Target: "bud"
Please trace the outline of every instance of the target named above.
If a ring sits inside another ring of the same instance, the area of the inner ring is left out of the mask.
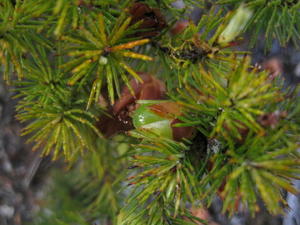
[[[231,19],[229,23],[220,35],[218,39],[218,43],[221,44],[226,44],[234,40],[243,30],[252,16],[252,11],[248,8],[243,5],[241,5],[237,10],[235,14]]]

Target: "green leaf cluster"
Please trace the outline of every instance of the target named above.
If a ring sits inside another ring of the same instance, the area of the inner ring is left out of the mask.
[[[33,149],[43,148],[43,154],[48,155],[53,152],[53,159],[63,155],[70,161],[75,160],[78,153],[83,153],[84,150],[89,149],[93,139],[102,136],[95,125],[99,111],[95,109],[88,111],[85,110],[86,104],[84,99],[79,99],[78,95],[84,96],[84,92],[76,92],[76,89],[67,85],[67,80],[63,77],[63,73],[60,67],[62,61],[61,57],[52,57],[53,62],[49,64],[47,52],[44,48],[38,49],[32,48],[31,54],[34,55],[23,62],[27,66],[23,69],[27,79],[16,83],[19,93],[16,97],[22,98],[17,106],[18,114],[17,116],[20,121],[30,123],[23,129],[23,135],[32,134],[28,141],[35,143]]]
[[[230,139],[234,138],[238,139],[242,138],[242,129],[248,129],[263,136],[264,130],[256,120],[258,116],[267,113],[267,109],[266,105],[275,105],[284,98],[276,84],[270,80],[267,72],[263,71],[259,72],[257,68],[250,67],[250,58],[246,56],[237,63],[233,65],[230,71],[220,71],[216,73],[207,72],[203,67],[199,67],[197,71],[191,73],[192,80],[186,85],[184,89],[179,90],[179,96],[183,99],[178,99],[179,103],[189,109],[187,115],[186,120],[203,125],[201,131],[210,137],[221,136],[226,139]],[[202,114],[206,116],[199,116]]]
[[[253,135],[249,135],[241,146],[227,147],[225,152],[215,155],[212,160],[213,164],[213,168],[209,172],[200,182],[202,187],[206,188],[205,193],[202,197],[209,202],[212,202],[211,193],[219,192],[224,200],[223,211],[229,211],[232,215],[235,211],[237,206],[241,201],[254,214],[258,209],[256,204],[260,195],[268,210],[273,214],[278,214],[283,213],[283,208],[286,204],[281,190],[283,189],[295,194],[299,192],[294,188],[290,178],[298,179],[299,171],[299,155],[295,150],[299,147],[294,138],[288,139],[284,133],[288,131],[286,127],[282,127],[267,136],[262,137]]]
[[[42,149],[44,155],[50,155],[55,159],[65,157],[76,177],[71,186],[82,204],[73,214],[62,210],[67,217],[59,217],[59,224],[84,224],[97,219],[103,220],[110,224],[187,224],[206,223],[190,214],[190,206],[207,207],[217,195],[224,199],[223,211],[229,211],[232,215],[236,210],[236,205],[241,203],[253,213],[257,211],[257,202],[260,197],[272,214],[281,213],[286,203],[281,191],[297,192],[291,184],[291,179],[299,179],[299,147],[300,115],[299,98],[296,90],[283,91],[283,85],[277,80],[271,80],[268,72],[252,65],[250,53],[237,48],[243,35],[251,34],[245,44],[251,47],[255,46],[262,34],[266,41],[267,50],[275,38],[283,46],[292,41],[299,42],[300,19],[299,2],[291,0],[249,0],[245,1],[233,0],[204,1],[186,0],[184,9],[176,9],[172,4],[174,0],[146,0],[138,4],[148,4],[151,12],[145,13],[143,19],[133,24],[134,17],[144,13],[140,10],[131,15],[129,10],[136,1],[130,0],[56,0],[1,0],[0,5],[0,57],[1,75],[15,86],[18,119],[25,124],[23,135],[30,135],[27,140],[34,143],[34,150]],[[111,117],[114,102],[122,98],[122,87],[128,87],[129,92],[133,93],[130,80],[142,81],[140,73],[150,73],[166,83],[168,97],[181,107],[183,112],[177,119],[176,127],[191,126],[197,131],[195,137],[189,140],[176,141],[158,136],[146,129],[140,129],[121,135],[107,141],[100,132],[99,118]],[[170,32],[177,19],[189,19],[188,12],[194,6],[202,7],[206,11],[196,23],[189,21],[187,27],[177,34]],[[147,27],[158,22],[155,16],[159,12],[165,15],[167,26],[154,37],[142,37],[141,33],[155,29]],[[247,17],[241,17],[241,9],[248,12]],[[262,118],[274,118],[262,124]]]
[[[50,1],[47,2],[43,0],[33,1],[22,1],[18,0],[14,5],[11,0],[3,0],[0,4],[0,56],[1,64],[4,68],[4,79],[9,80],[10,75],[15,71],[20,79],[24,76],[23,71],[22,59],[24,54],[28,51],[25,41],[29,39],[40,45],[48,46],[51,44],[38,32],[48,23],[42,15],[48,12]]]
[[[148,56],[130,51],[134,47],[148,43],[149,39],[134,40],[130,39],[126,40],[125,37],[135,32],[129,26],[131,18],[124,14],[117,18],[113,26],[106,26],[105,24],[103,15],[100,14],[95,17],[88,17],[82,28],[79,29],[77,33],[68,35],[67,34],[62,37],[68,55],[72,57],[66,64],[62,66],[67,72],[71,71],[73,75],[68,82],[70,85],[74,85],[76,82],[80,82],[80,85],[84,85],[91,80],[93,81],[90,91],[90,96],[87,107],[88,107],[94,102],[98,101],[102,85],[106,81],[108,91],[110,100],[113,104],[115,97],[115,91],[120,95],[120,79],[128,86],[130,87],[128,77],[126,72],[135,78],[141,81],[141,79],[137,73],[130,67],[126,61],[126,58],[135,58],[145,60],[152,60],[152,58]]]
[[[132,192],[120,214],[121,218],[119,224],[171,224],[195,224],[191,221],[203,221],[193,217],[190,212],[187,211],[186,204],[188,201],[194,204],[195,196],[199,195],[197,187],[197,177],[187,153],[189,149],[187,145],[170,140],[170,139],[159,137],[157,135],[149,136],[149,131],[141,129],[131,134],[137,137],[143,138],[143,142],[135,147],[133,158],[131,162],[134,168],[138,168],[137,172],[133,174],[128,178],[129,186],[135,185]]]

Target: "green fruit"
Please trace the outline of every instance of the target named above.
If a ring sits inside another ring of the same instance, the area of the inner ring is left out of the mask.
[[[168,120],[161,120],[163,121],[159,121],[151,123],[150,123],[141,127],[141,128],[146,129],[147,129],[160,137],[163,137],[171,139],[173,138],[171,126],[171,122]]]
[[[147,124],[163,120],[165,120],[165,118],[163,118],[153,112],[149,109],[150,104],[144,104],[139,107],[139,108],[135,110],[132,117],[133,119],[133,123],[136,128],[140,127]]]
[[[184,138],[188,139],[193,137],[195,129],[192,127],[176,127],[176,123],[177,124],[181,122],[178,118],[182,113],[182,107],[175,102],[169,101],[159,101],[159,102],[151,100],[144,100],[139,102],[140,105],[139,108],[134,111],[132,115],[132,119],[134,127],[138,129],[144,129],[149,131],[160,137],[164,137],[178,141],[180,141]]]
[[[148,130],[159,136],[168,138],[172,139],[173,137],[172,135],[171,120],[164,118],[155,113],[149,108],[150,104],[144,104],[139,107],[139,108],[135,110],[132,116],[133,122],[134,127],[137,128],[147,129]]]

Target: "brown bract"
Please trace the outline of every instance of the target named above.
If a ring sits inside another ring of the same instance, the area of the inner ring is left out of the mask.
[[[173,135],[173,139],[177,141],[180,141],[184,138],[190,139],[195,136],[196,129],[195,128],[190,126],[186,127],[177,127],[174,125],[182,123],[182,121],[176,117],[182,116],[183,112],[182,108],[178,103],[174,102],[164,102],[162,103],[156,104],[149,106],[150,110],[161,117],[167,119],[172,120],[171,125]]]
[[[134,93],[131,93],[130,89],[128,87],[124,87],[122,91],[120,99],[115,103],[113,107],[113,111],[115,115],[120,115],[124,110],[128,112],[131,112],[136,109],[136,101],[139,100],[157,100],[164,99],[166,91],[165,85],[164,83],[153,76],[149,74],[145,73],[138,73],[143,81],[144,82],[140,82],[135,79],[134,79],[130,81],[130,85],[133,90]]]
[[[138,2],[133,4],[131,8],[129,9],[129,13],[132,17],[131,24],[132,25],[142,20],[141,25],[137,28],[142,29],[147,29],[147,31],[144,31],[136,33],[135,36],[141,36],[139,37],[149,38],[157,36],[161,31],[161,30],[167,26],[167,24],[165,18],[161,13],[159,9],[149,7],[147,4]]]
[[[107,115],[102,115],[96,125],[97,127],[103,135],[104,137],[108,138],[113,136],[119,133],[125,132],[130,130],[133,129],[133,126],[130,120],[126,121],[125,120],[121,121],[120,120],[117,116],[113,115],[112,110],[109,110]]]
[[[283,72],[283,66],[282,61],[278,58],[271,58],[264,62],[262,66],[266,70],[270,73],[270,79],[272,80],[276,77],[281,75]]]
[[[170,31],[170,32],[172,35],[176,35],[182,33],[189,25],[189,21],[185,20],[181,21],[179,21],[175,23],[175,24]]]
[[[191,211],[192,215],[203,220],[207,222],[206,224],[209,225],[219,225],[219,224],[213,221],[212,218],[212,217],[209,212],[208,209],[204,208],[193,208],[189,211]],[[203,223],[197,222],[195,223],[198,225],[204,225]]]
[[[181,141],[183,138],[190,139],[194,137],[195,135],[196,130],[195,128],[190,126],[186,127],[177,127],[174,125],[181,123],[182,123],[182,121],[178,119],[176,119],[172,121],[171,124],[173,135],[173,139],[177,141]]]
[[[259,117],[258,121],[260,124],[261,125],[266,128],[270,127],[270,128],[274,129],[277,125],[281,119],[285,118],[287,116],[287,112],[283,111],[284,112],[274,111],[276,112],[268,113],[264,114]]]
[[[175,102],[165,102],[157,104],[156,104],[149,106],[150,110],[152,111],[156,114],[163,118],[169,119],[173,119],[181,115],[182,113],[182,107],[178,104]]]

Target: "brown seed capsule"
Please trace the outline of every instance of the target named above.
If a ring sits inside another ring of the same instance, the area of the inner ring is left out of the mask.
[[[135,36],[138,36],[146,38],[147,37],[154,37],[158,35],[161,31],[161,30],[167,26],[167,25],[166,21],[164,17],[161,13],[159,9],[149,7],[147,4],[138,2],[133,4],[131,8],[129,9],[129,13],[132,17],[131,24],[132,25],[142,20],[142,22],[140,26],[139,25],[139,29],[147,29],[147,31],[144,31],[136,33]]]

